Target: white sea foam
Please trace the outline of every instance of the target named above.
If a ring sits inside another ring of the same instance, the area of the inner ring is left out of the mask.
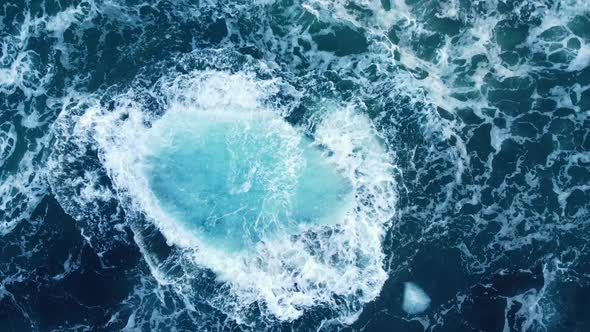
[[[1,124],[0,125],[0,168],[4,164],[7,159],[11,156],[15,149],[18,137],[17,136],[15,127],[12,123],[6,122]]]
[[[93,1],[83,1],[80,5],[69,7],[53,16],[47,18],[46,26],[46,30],[53,33],[57,38],[62,38],[64,32],[72,25],[89,19],[93,16],[87,16],[92,12],[96,12],[96,7]]]
[[[568,70],[572,71],[576,71],[581,70],[589,66],[590,66],[590,45],[588,44],[583,44],[581,48],[578,51],[576,56],[570,63],[568,67]]]
[[[46,146],[49,137],[43,137],[32,144],[31,150],[24,153],[17,167],[16,172],[4,174],[0,180],[0,211],[3,212],[0,221],[0,236],[10,233],[17,224],[22,220],[30,216],[30,214],[47,192],[47,185],[45,181],[46,171],[40,171],[36,160],[42,153],[43,148]]]

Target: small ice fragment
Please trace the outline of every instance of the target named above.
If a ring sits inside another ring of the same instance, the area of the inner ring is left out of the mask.
[[[431,301],[430,297],[419,287],[415,284],[410,282],[405,282],[404,295],[402,309],[409,314],[417,314],[422,312],[427,309]]]

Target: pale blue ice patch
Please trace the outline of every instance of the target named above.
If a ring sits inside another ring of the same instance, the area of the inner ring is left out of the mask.
[[[404,295],[403,299],[402,308],[405,312],[411,315],[420,313],[424,311],[429,307],[431,300],[429,296],[418,286],[411,282],[406,282],[404,286]]]
[[[297,233],[307,226],[337,223],[348,210],[353,200],[352,187],[350,183],[325,156],[327,152],[314,145],[312,140],[298,131],[279,117],[259,112],[225,110],[188,112],[164,116],[152,129],[154,135],[148,135],[149,139],[153,139],[151,153],[147,156],[145,168],[149,186],[162,209],[207,244],[228,251],[243,250],[259,242],[275,239],[279,234],[289,236]]]

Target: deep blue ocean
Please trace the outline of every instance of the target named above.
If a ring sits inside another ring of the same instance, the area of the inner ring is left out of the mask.
[[[0,331],[449,331],[590,331],[590,0],[0,0]]]

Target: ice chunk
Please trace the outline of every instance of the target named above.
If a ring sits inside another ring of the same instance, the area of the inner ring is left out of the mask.
[[[421,313],[427,309],[431,301],[430,297],[419,287],[415,284],[411,282],[406,282],[404,289],[404,296],[403,300],[402,309],[410,315],[415,314]]]

